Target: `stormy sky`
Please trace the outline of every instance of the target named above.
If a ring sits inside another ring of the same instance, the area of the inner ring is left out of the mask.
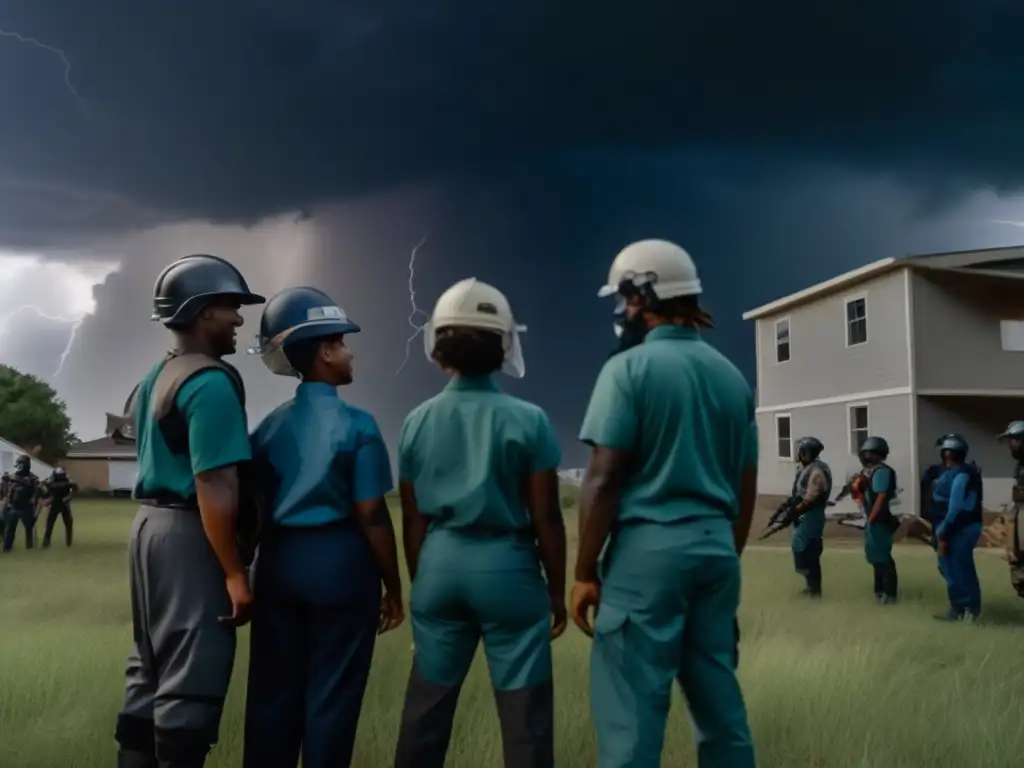
[[[1024,5],[1008,0],[842,0],[770,4],[741,0],[589,0],[362,0],[147,0],[8,0],[0,10],[0,361],[48,378],[65,400],[81,438],[101,435],[104,411],[118,409],[136,380],[166,349],[166,333],[148,320],[153,281],[163,265],[189,252],[216,252],[239,265],[253,289],[268,294],[292,284],[313,284],[328,290],[365,329],[354,341],[358,381],[345,396],[375,413],[393,447],[403,415],[444,383],[414,341],[411,362],[398,377],[409,328],[408,260],[412,247],[429,232],[417,261],[417,302],[427,310],[445,286],[468,275],[488,280],[507,292],[519,321],[526,324],[527,378],[506,388],[548,409],[572,466],[583,460],[574,438],[593,379],[612,343],[608,305],[594,297],[617,250],[637,238],[662,237],[682,243],[698,261],[718,328],[709,338],[752,376],[754,343],[741,311],[868,261],[907,253],[1018,244],[1024,219],[1023,48]],[[288,396],[294,382],[271,376],[256,359],[239,354],[254,421]],[[259,311],[248,314],[244,338],[254,331]]]

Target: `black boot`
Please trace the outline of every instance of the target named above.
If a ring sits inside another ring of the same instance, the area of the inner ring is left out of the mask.
[[[215,737],[211,738],[211,734],[202,730],[168,729],[155,728],[155,750],[158,768],[203,768]]]
[[[122,749],[118,749],[117,758],[117,768],[159,768],[159,765],[154,755],[143,752]]]

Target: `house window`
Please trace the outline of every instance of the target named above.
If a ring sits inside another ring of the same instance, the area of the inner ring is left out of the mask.
[[[850,451],[853,455],[857,455],[860,445],[866,440],[869,435],[869,412],[867,404],[851,405],[849,409],[850,446]]]
[[[789,361],[791,353],[790,330],[790,322],[788,318],[779,320],[775,322],[776,357],[777,363],[783,363]]]
[[[776,415],[777,456],[781,459],[792,460],[792,444],[791,417],[788,415]]]
[[[866,343],[868,339],[867,330],[866,307],[866,299],[862,297],[846,301],[846,310],[847,346],[850,347]]]

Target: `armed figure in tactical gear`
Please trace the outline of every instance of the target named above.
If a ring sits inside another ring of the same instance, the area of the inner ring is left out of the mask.
[[[243,323],[240,306],[264,303],[264,298],[252,293],[237,268],[216,256],[192,255],[172,263],[156,279],[153,317],[173,332],[174,347],[136,387],[121,418],[108,415],[108,431],[133,432],[138,447],[139,469],[133,496],[141,503],[128,546],[134,642],[127,662],[125,699],[116,727],[119,768],[200,768],[216,740],[235,656],[235,628],[249,621],[252,602],[246,565],[238,547],[239,520],[246,512],[245,495],[251,455],[241,377],[222,357],[236,352],[236,332]]]
[[[46,520],[42,546],[47,549],[50,545],[53,531],[57,518],[60,517],[64,525],[66,546],[71,547],[73,539],[73,519],[71,507],[71,498],[78,489],[78,485],[71,481],[63,467],[56,467],[49,477],[43,484],[43,492],[47,499],[49,510]]]
[[[889,446],[882,437],[873,436],[867,438],[859,447],[858,455],[863,467],[859,484],[862,508],[866,518],[864,546],[866,560],[872,566],[874,573],[874,592],[879,604],[895,603],[898,595],[898,574],[892,554],[895,533],[899,526],[899,522],[890,509],[896,495],[897,479],[895,471],[884,462],[889,454]]]
[[[1014,471],[1014,485],[1012,491],[1012,504],[1006,517],[1006,525],[1005,544],[1010,570],[1011,583],[1019,596],[1024,597],[1024,532],[1022,528],[1021,512],[1024,507],[1024,421],[1013,421],[999,437],[1000,441],[1005,441],[1016,464]]]
[[[38,479],[31,472],[31,461],[29,456],[22,454],[15,459],[15,472],[4,475],[1,493],[3,498],[4,524],[3,552],[10,552],[13,547],[19,521],[24,528],[26,549],[32,549],[34,545],[34,527],[36,520],[36,509],[40,496],[40,485]]]
[[[797,452],[799,464],[790,496],[797,501],[793,509],[796,519],[791,545],[796,572],[806,579],[806,588],[801,594],[812,597],[821,597],[822,576],[820,559],[823,551],[823,536],[826,519],[826,508],[832,489],[832,477],[830,467],[819,457],[825,446],[817,437],[804,437],[797,442]]]

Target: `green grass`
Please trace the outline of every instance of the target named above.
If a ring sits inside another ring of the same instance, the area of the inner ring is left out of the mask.
[[[1011,591],[1004,562],[985,553],[978,556],[985,592],[985,621],[976,627],[943,625],[930,617],[944,608],[944,589],[929,551],[909,545],[897,551],[904,603],[883,608],[872,603],[870,570],[856,550],[832,548],[824,557],[826,598],[821,604],[808,604],[795,597],[800,585],[785,547],[753,550],[744,555],[741,670],[760,766],[837,768],[860,766],[875,768],[1008,767],[1021,764],[1024,741],[1019,715],[1024,709],[1024,647],[1018,621],[1024,622],[1024,605]],[[6,768],[107,768],[113,761],[112,727],[120,703],[122,666],[130,637],[124,546],[134,508],[129,504],[81,500],[76,506],[77,542],[73,550],[17,551],[0,559],[0,763]],[[392,758],[410,658],[408,625],[380,639],[364,706],[354,764],[364,768],[387,768]],[[572,628],[555,644],[558,766],[596,766],[587,692],[588,641]],[[480,655],[461,700],[448,766],[482,768],[501,765],[496,715]],[[243,634],[235,680],[219,744],[207,765],[239,766],[247,642]],[[688,716],[678,695],[669,721],[664,766],[695,766]]]

